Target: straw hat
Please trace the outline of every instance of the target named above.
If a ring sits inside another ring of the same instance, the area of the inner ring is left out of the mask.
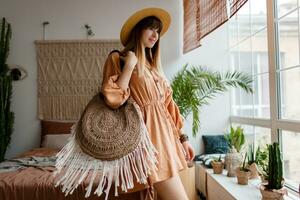
[[[124,24],[122,28],[120,33],[120,37],[121,43],[125,46],[126,46],[129,36],[132,30],[138,22],[147,17],[153,16],[159,18],[162,23],[162,29],[160,35],[161,36],[167,31],[170,24],[171,20],[170,14],[166,11],[160,8],[147,8],[138,11],[128,18],[126,22]]]

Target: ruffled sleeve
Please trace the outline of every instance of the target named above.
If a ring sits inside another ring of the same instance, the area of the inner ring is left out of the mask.
[[[171,88],[168,83],[165,83],[165,103],[167,109],[174,123],[177,130],[177,136],[179,136],[184,133],[183,132],[182,129],[184,124],[184,120],[177,105],[173,99],[172,95],[173,93],[172,89]]]
[[[103,77],[102,87],[101,91],[104,96],[104,99],[107,105],[112,108],[115,109],[119,107],[124,103],[125,103],[128,98],[130,95],[130,91],[129,86],[126,91],[119,87],[120,86],[116,83],[121,73],[121,68],[118,53],[113,53],[108,56],[108,57],[104,66]]]

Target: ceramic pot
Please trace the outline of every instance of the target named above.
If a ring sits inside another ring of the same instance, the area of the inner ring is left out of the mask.
[[[248,180],[251,174],[251,172],[249,171],[244,171],[240,170],[239,166],[237,169],[236,167],[236,174],[238,182],[238,184],[243,185],[248,185]]]
[[[264,188],[260,188],[260,191],[262,195],[262,200],[283,200],[283,198],[284,194],[279,192],[274,191]]]
[[[212,161],[211,164],[213,168],[213,173],[216,174],[222,174],[223,173],[224,163],[219,161]]]

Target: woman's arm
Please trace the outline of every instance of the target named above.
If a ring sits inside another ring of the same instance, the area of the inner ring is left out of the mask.
[[[123,90],[127,90],[131,76],[132,72],[136,65],[137,61],[137,59],[135,55],[132,51],[129,51],[126,56],[127,57],[120,57],[124,62],[125,64],[122,72],[117,81],[117,83]]]
[[[114,109],[115,109],[122,105],[128,98],[130,94],[129,83],[131,76],[133,70],[136,64],[134,59],[135,57],[134,53],[128,53],[126,57],[121,58],[117,52],[110,54],[105,63],[103,75],[102,89],[101,91],[104,96],[104,99],[107,105]],[[121,72],[120,59],[122,59],[126,62]]]

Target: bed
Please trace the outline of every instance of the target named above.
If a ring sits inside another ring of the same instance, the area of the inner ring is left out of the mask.
[[[17,161],[22,163],[20,169],[3,172],[0,172],[0,199],[3,200],[44,200],[53,199],[57,200],[64,199],[75,200],[79,199],[96,200],[102,200],[106,196],[102,194],[100,198],[96,195],[92,195],[88,198],[84,198],[85,191],[88,181],[86,181],[78,187],[73,194],[65,197],[61,190],[60,186],[55,188],[55,180],[52,174],[54,170],[52,159],[59,150],[60,147],[66,143],[73,122],[63,122],[41,121],[42,131],[41,147],[25,152],[21,155],[9,161]],[[114,197],[114,192],[110,192],[109,200],[119,199],[126,200],[136,200],[143,199],[146,192],[145,185],[140,185],[136,190],[125,194],[119,193],[118,197]]]

